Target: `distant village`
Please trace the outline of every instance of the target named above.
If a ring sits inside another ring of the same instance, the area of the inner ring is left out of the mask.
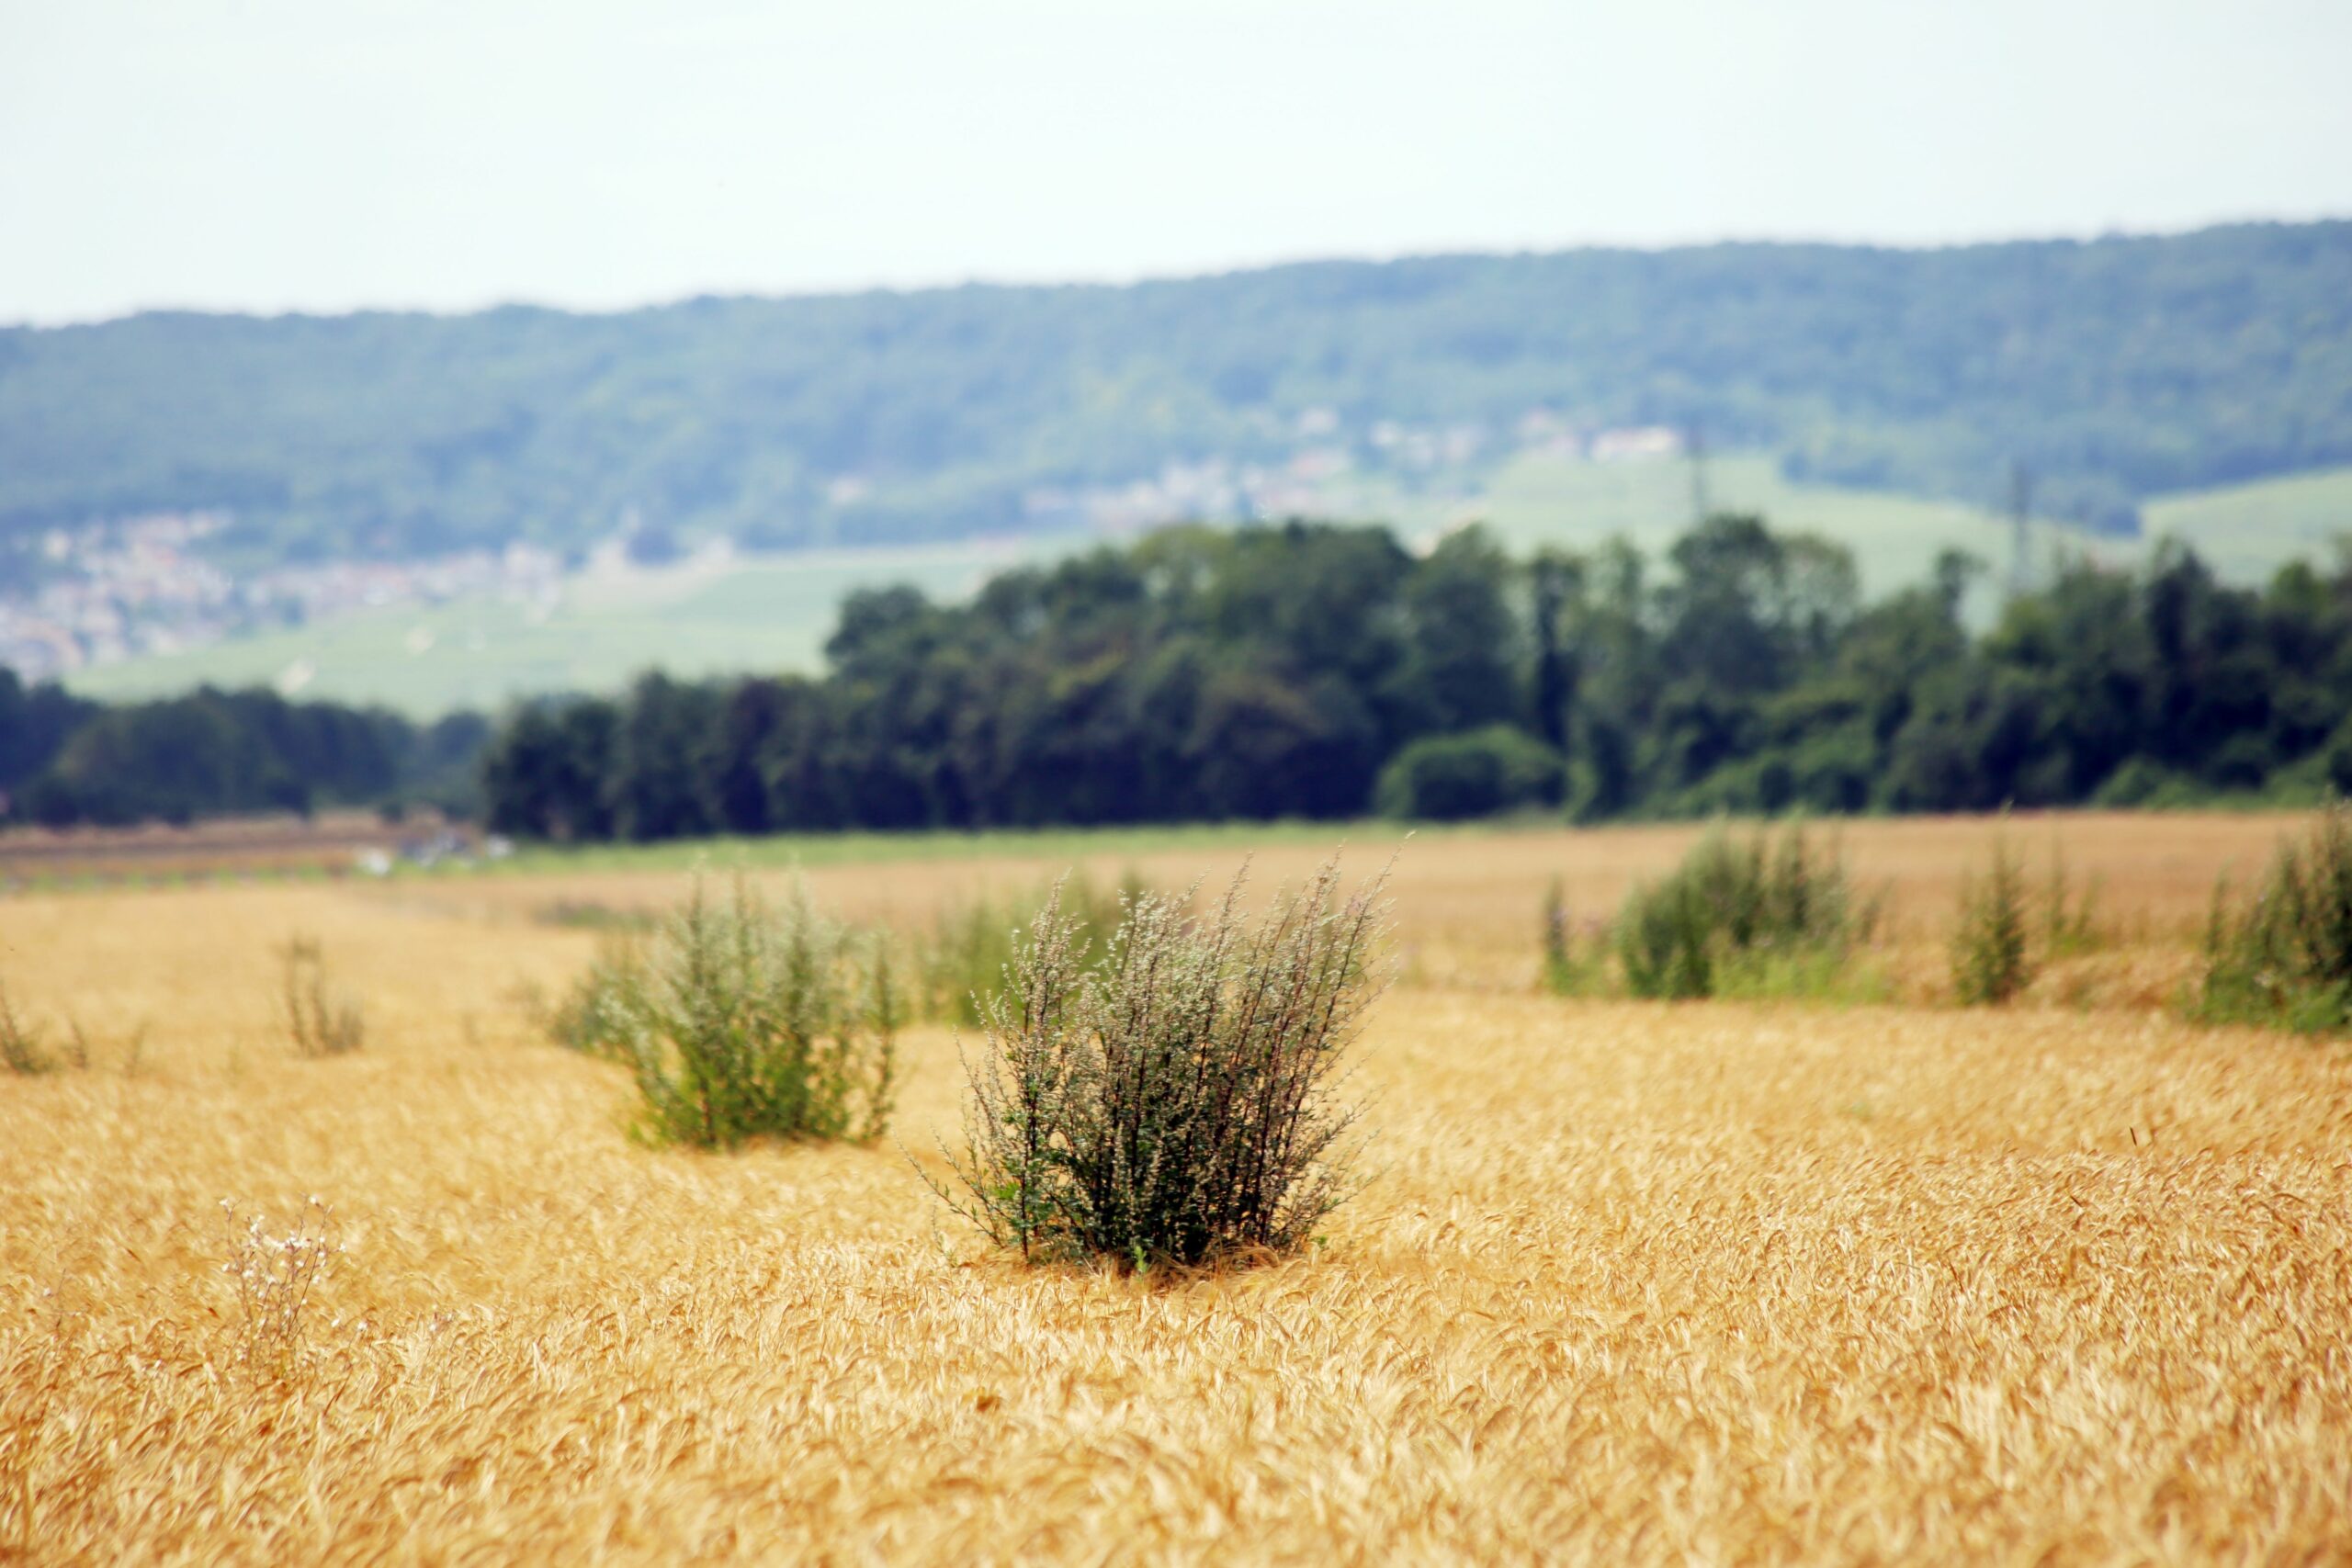
[[[135,658],[181,653],[239,635],[334,620],[358,613],[493,595],[515,602],[531,616],[550,614],[574,571],[556,551],[526,544],[404,561],[355,560],[279,567],[236,576],[205,548],[230,521],[221,512],[158,513],[45,534],[35,583],[0,588],[0,663],[32,682]],[[1667,459],[1683,451],[1681,434],[1665,425],[1589,429],[1544,410],[1531,411],[1503,432],[1473,423],[1428,428],[1384,419],[1351,435],[1335,410],[1313,407],[1267,434],[1295,444],[1282,461],[1170,460],[1154,476],[1112,486],[1036,489],[1023,497],[1024,518],[1035,531],[1126,535],[1170,522],[1270,519],[1324,512],[1351,480],[1383,479],[1422,493],[1468,479],[1482,463],[1518,452],[1600,462]],[[588,553],[584,570],[599,576],[619,570],[630,548],[627,528]],[[871,477],[842,474],[827,486],[829,502],[850,507],[875,491]]]
[[[0,597],[0,661],[29,682],[137,657],[184,652],[238,634],[322,621],[367,610],[431,603],[491,592],[551,604],[565,574],[560,557],[527,544],[411,561],[351,560],[272,569],[238,578],[208,557],[201,545],[229,521],[220,513],[150,514],[74,531],[52,529],[41,540],[44,581]]]
[[[1381,419],[1351,441],[1336,410],[1317,407],[1303,411],[1287,430],[1268,432],[1295,440],[1297,447],[1281,463],[1235,463],[1223,458],[1169,462],[1157,476],[1117,486],[1032,491],[1024,499],[1024,514],[1035,527],[1112,534],[1132,533],[1173,521],[1264,520],[1314,513],[1329,504],[1333,487],[1351,478],[1384,478],[1422,490],[1451,477],[1466,479],[1484,460],[1518,452],[1536,452],[1565,458],[1611,462],[1674,457],[1683,450],[1683,435],[1667,425],[1589,429],[1546,410],[1531,410],[1504,433],[1476,423],[1420,427]]]

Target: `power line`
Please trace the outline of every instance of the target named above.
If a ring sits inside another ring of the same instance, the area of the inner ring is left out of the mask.
[[[2009,511],[2012,532],[2012,553],[2009,587],[2012,597],[2024,594],[2030,588],[2030,471],[2022,461],[2013,460],[2010,466]]]
[[[1689,459],[1693,525],[1703,525],[1712,513],[1706,470],[1706,453],[1703,434],[1699,424],[1693,421],[1686,431],[1686,448]]]

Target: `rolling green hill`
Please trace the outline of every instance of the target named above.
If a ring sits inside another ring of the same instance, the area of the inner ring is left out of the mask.
[[[2300,557],[2322,562],[2331,561],[2339,541],[2352,537],[2352,468],[2339,468],[2246,485],[2160,498],[2146,507],[2145,535],[2153,540],[2173,537],[2189,545],[2225,575],[2250,581],[2268,574],[2285,560]]]
[[[1075,525],[1069,508],[1189,464],[1238,478],[1319,454],[1410,480],[1417,441],[1482,443],[1490,459],[1533,413],[1579,433],[1632,426],[1700,427],[1712,446],[1767,453],[1803,481],[1980,502],[1999,494],[2012,461],[2031,470],[2039,509],[2110,532],[2129,532],[2144,500],[2352,461],[2352,222],[2224,227],[2189,234],[1907,250],[1772,244],[1312,264],[1129,287],[982,288],[784,299],[716,299],[600,316],[513,307],[469,316],[240,317],[162,313],[66,329],[0,329],[0,544],[107,516],[204,508],[233,514],[226,549],[247,566],[305,557],[428,554],[523,538],[570,547],[636,524],[773,548],[899,544]]]
[[[1821,534],[1852,549],[1867,592],[1876,594],[1925,581],[1939,552],[1951,547],[2004,565],[2010,543],[2007,522],[1980,509],[1900,495],[1792,482],[1767,457],[1741,456],[1710,461],[1705,468],[1705,496],[1711,509],[1759,513],[1778,528]],[[1519,551],[1543,543],[1586,550],[1612,536],[1623,536],[1651,554],[1659,554],[1690,523],[1696,503],[1690,468],[1681,462],[1599,463],[1529,456],[1513,461],[1497,473],[1474,510],[1501,539]],[[2086,546],[2099,542],[2081,531],[2043,525],[2040,530]]]

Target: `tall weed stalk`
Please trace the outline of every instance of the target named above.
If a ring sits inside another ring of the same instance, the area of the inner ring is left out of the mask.
[[[356,998],[332,986],[321,944],[316,938],[297,936],[281,947],[281,1002],[290,1038],[299,1056],[319,1058],[356,1053],[365,1042],[364,1014]]]
[[[2013,999],[2033,981],[2038,966],[2029,946],[2030,916],[2024,877],[2005,840],[1996,839],[1989,872],[1981,877],[1972,874],[1962,882],[1961,916],[1951,948],[1951,976],[1955,998],[1963,1006],[2002,1005]]]
[[[19,1015],[4,982],[0,982],[0,1066],[16,1076],[36,1076],[51,1071],[59,1065],[50,1053],[40,1032]]]
[[[1543,987],[1555,995],[1575,997],[1591,995],[1605,983],[1606,950],[1601,940],[1580,940],[1567,906],[1563,880],[1555,876],[1547,886],[1541,919]]]

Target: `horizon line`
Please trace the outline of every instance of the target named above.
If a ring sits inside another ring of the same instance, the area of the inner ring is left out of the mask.
[[[144,303],[107,314],[0,318],[0,333],[88,330],[154,316],[189,316],[267,321],[292,320],[333,321],[375,316],[419,317],[455,321],[518,310],[579,317],[616,317],[713,303],[839,300],[880,296],[915,296],[965,291],[1114,290],[1200,282],[1300,268],[1329,266],[1380,266],[1423,262],[1542,258],[1585,254],[1655,255],[1724,249],[1834,250],[1921,254],[2034,245],[2088,245],[2182,239],[2222,231],[2260,228],[2324,228],[2352,224],[2352,211],[2298,217],[2261,216],[2226,217],[2174,226],[2109,226],[2070,232],[2041,231],[1958,239],[1888,240],[1809,235],[1726,235],[1705,239],[1439,246],[1366,254],[1317,253],[1107,276],[986,275],[881,280],[778,288],[717,285],[612,304],[492,295],[469,303],[362,303],[337,307]]]

